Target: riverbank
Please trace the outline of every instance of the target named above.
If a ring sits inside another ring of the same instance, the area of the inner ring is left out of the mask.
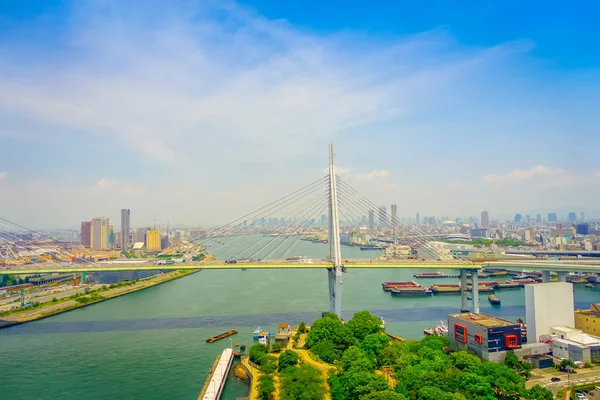
[[[104,285],[85,294],[73,296],[68,298],[56,299],[31,307],[12,311],[3,316],[0,316],[0,329],[46,318],[77,309],[142,290],[198,272],[200,270],[187,270],[183,271],[174,271],[142,279],[138,281],[111,285]]]

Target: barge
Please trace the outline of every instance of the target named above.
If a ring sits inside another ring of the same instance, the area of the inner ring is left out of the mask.
[[[448,274],[441,272],[433,272],[431,273],[415,273],[413,276],[416,278],[457,278],[460,276],[457,274]]]
[[[431,285],[431,289],[434,294],[460,294],[461,290],[460,285]],[[494,293],[494,289],[495,288],[483,285],[478,285],[479,293]],[[472,286],[467,286],[467,291],[472,292]]]
[[[500,305],[501,303],[500,299],[494,294],[492,294],[488,296],[488,298],[489,302],[493,305]]]
[[[510,283],[508,281],[505,283],[500,283],[494,288],[499,289],[519,289],[523,287],[525,285],[524,284],[520,282],[516,282]]]
[[[400,287],[391,289],[392,296],[398,296],[402,297],[413,296],[428,296],[433,293],[432,289],[421,286],[416,287]]]
[[[401,288],[399,287],[405,288],[418,287],[422,286],[415,282],[383,282],[382,285],[383,290],[388,291],[389,291],[395,288]]]
[[[238,333],[239,332],[235,330],[231,330],[213,337],[207,339],[206,342],[208,343],[212,343],[225,338],[233,335]]]

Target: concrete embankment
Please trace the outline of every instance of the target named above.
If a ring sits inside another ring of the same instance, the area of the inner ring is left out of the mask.
[[[88,300],[84,303],[75,299],[70,299],[56,303],[52,301],[47,302],[36,308],[28,308],[21,311],[12,313],[6,316],[0,316],[0,329],[46,318],[108,300],[151,287],[189,275],[200,271],[175,271],[141,280],[128,286],[123,286],[96,292],[86,295],[82,295],[78,298]]]
[[[233,350],[227,347],[218,358],[214,362],[209,375],[198,397],[198,400],[219,400],[233,360]]]

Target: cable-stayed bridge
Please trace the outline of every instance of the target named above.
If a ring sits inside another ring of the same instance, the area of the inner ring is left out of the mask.
[[[435,244],[434,239],[438,234],[424,231],[422,227],[401,222],[395,213],[391,215],[355,190],[351,185],[336,175],[333,146],[330,145],[328,174],[309,184],[256,210],[189,241],[184,241],[148,259],[123,259],[101,262],[91,259],[75,248],[50,238],[41,237],[38,233],[0,217],[0,274],[32,274],[56,272],[69,273],[74,272],[206,269],[326,269],[329,285],[330,311],[341,316],[342,274],[355,268],[459,269],[462,286],[462,309],[468,309],[467,274],[472,273],[473,310],[479,312],[477,271],[486,266],[518,267],[545,271],[549,281],[549,271],[559,272],[559,279],[565,279],[565,271],[600,272],[600,264],[585,260],[571,260],[563,262],[542,262],[535,260],[523,260],[477,263],[454,257],[450,251]],[[320,244],[318,257],[308,258],[299,253],[301,241],[311,241]],[[16,262],[24,253],[29,254],[28,261],[36,257],[30,255],[39,255],[35,262]],[[357,249],[362,247],[366,250],[359,255],[376,253],[377,257],[356,257]],[[347,245],[340,244],[343,235]],[[386,243],[385,252],[380,245]]]

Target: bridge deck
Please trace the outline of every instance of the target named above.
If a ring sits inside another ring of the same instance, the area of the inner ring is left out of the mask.
[[[0,274],[15,274],[62,273],[112,271],[179,270],[202,269],[227,270],[254,269],[322,269],[331,268],[332,264],[322,262],[301,264],[297,263],[273,262],[227,264],[219,262],[212,262],[208,264],[196,263],[183,263],[168,265],[156,265],[149,263],[136,265],[111,263],[92,265],[83,265],[61,266],[48,263],[36,265],[11,266],[0,270]],[[400,263],[364,260],[347,262],[343,265],[348,269],[432,269],[436,270],[443,269],[480,269],[484,267],[510,268],[543,270],[559,272],[565,271],[580,272],[600,272],[600,262],[592,263],[588,260],[581,262],[571,260],[564,262],[521,261],[517,260],[487,262],[472,264],[467,263],[423,262],[404,262]]]

